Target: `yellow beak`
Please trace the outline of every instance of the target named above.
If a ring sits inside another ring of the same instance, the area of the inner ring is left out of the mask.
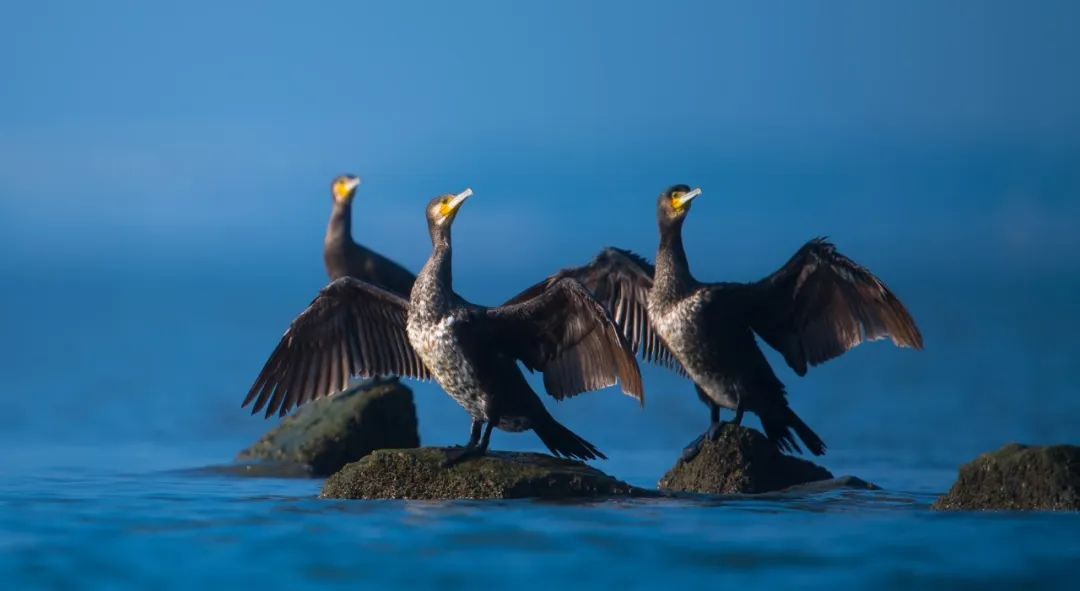
[[[675,195],[672,200],[672,204],[676,211],[680,211],[686,207],[691,201],[702,194],[702,188],[696,188],[688,192],[680,195]]]
[[[334,184],[334,196],[336,200],[340,202],[348,200],[354,193],[356,189],[361,183],[361,179],[358,177],[342,180]]]
[[[448,202],[442,206],[442,214],[445,218],[455,214],[460,207],[467,199],[473,195],[472,188],[468,188],[456,195]]]

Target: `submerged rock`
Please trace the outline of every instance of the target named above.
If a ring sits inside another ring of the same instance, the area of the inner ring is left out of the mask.
[[[255,460],[274,464],[299,466],[310,475],[326,476],[378,449],[389,448],[414,448],[419,446],[416,412],[411,390],[394,379],[380,379],[362,383],[338,395],[317,400],[301,407],[295,414],[282,420],[279,424],[248,449],[239,453],[238,460],[244,462]]]
[[[698,455],[688,462],[681,459],[659,482],[659,488],[666,491],[714,494],[738,494],[771,492],[806,483],[834,479],[828,470],[811,462],[783,454],[760,432],[745,427],[728,424],[723,426],[720,436],[716,441],[705,441]]]
[[[984,454],[960,468],[958,479],[949,492],[936,501],[932,508],[939,510],[1080,510],[1080,447],[1068,445],[1038,447],[1010,444],[997,451]]]
[[[448,467],[443,466],[453,448],[421,448],[417,449],[380,450],[348,465],[328,479],[321,494],[322,498],[356,499],[455,499],[568,498],[625,496],[654,496],[654,492],[636,488],[578,461],[562,459],[536,453],[495,452]]]

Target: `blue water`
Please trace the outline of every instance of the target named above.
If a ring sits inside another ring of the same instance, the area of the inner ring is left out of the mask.
[[[643,588],[665,584],[726,585],[743,583],[776,587],[973,588],[1070,587],[1080,549],[1080,514],[936,514],[926,509],[951,476],[951,470],[910,466],[894,460],[863,464],[839,454],[830,464],[882,482],[885,491],[713,500],[626,500],[573,503],[522,501],[490,502],[330,501],[317,499],[320,481],[237,477],[187,469],[191,464],[218,459],[231,450],[209,447],[198,451],[132,445],[89,454],[85,450],[55,449],[41,457],[15,450],[17,478],[4,478],[0,490],[0,573],[17,588],[190,588],[204,585],[278,588],[431,586],[462,590],[486,583],[536,589],[560,585]],[[639,485],[650,485],[669,459],[663,454],[619,454],[607,467]],[[80,466],[49,467],[56,456],[79,460]]]

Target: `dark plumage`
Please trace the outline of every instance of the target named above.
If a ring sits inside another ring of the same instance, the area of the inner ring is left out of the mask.
[[[351,235],[352,215],[352,202],[357,188],[361,181],[356,175],[342,175],[334,179],[332,184],[333,206],[324,241],[324,260],[329,278],[333,280],[349,276],[382,288],[407,298],[416,277],[399,264],[355,242]]]
[[[800,377],[811,366],[826,362],[865,341],[889,338],[898,346],[922,349],[922,337],[912,317],[893,293],[875,275],[841,254],[825,239],[810,240],[777,272],[755,283],[702,283],[691,275],[682,240],[682,226],[692,201],[701,192],[679,184],[662,194],[657,205],[660,239],[655,268],[640,256],[609,247],[586,266],[563,270],[511,300],[534,298],[559,280],[578,279],[608,306],[625,336],[644,359],[663,365],[693,379],[700,398],[710,407],[711,425],[706,435],[716,437],[719,433],[719,408],[735,409],[735,424],[740,423],[744,410],[758,414],[768,437],[783,451],[801,451],[792,430],[813,454],[824,454],[825,443],[790,409],[784,388],[758,347],[754,333],[780,352]],[[695,455],[705,434],[687,447],[686,457]]]
[[[451,227],[456,212],[472,191],[435,198],[426,211],[434,251],[414,284],[409,300],[350,276],[332,281],[290,326],[246,397],[244,405],[254,403],[252,411],[283,414],[300,403],[344,389],[350,376],[400,375],[417,379],[435,379],[473,418],[470,440],[461,457],[485,452],[493,426],[510,431],[534,430],[553,454],[586,459],[605,457],[596,448],[558,423],[546,410],[517,365],[518,360],[529,369],[543,372],[546,391],[558,400],[621,382],[624,392],[642,401],[642,383],[633,352],[605,309],[579,282],[569,279],[552,283],[544,292],[494,309],[471,304],[452,292]]]

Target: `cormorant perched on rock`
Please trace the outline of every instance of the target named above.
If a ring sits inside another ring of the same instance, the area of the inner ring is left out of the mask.
[[[624,334],[644,359],[670,368],[693,379],[700,398],[711,410],[711,427],[684,450],[684,459],[695,457],[705,436],[715,440],[720,431],[720,408],[735,410],[734,424],[739,424],[745,411],[757,413],[768,438],[783,451],[802,451],[792,434],[793,430],[814,455],[824,454],[825,444],[789,407],[785,390],[756,343],[755,333],[783,355],[790,367],[801,377],[808,368],[838,356],[866,340],[889,338],[898,346],[922,349],[922,337],[914,321],[897,297],[870,271],[837,252],[833,245],[821,238],[809,241],[778,271],[756,283],[703,283],[692,277],[682,241],[682,227],[692,202],[702,191],[677,184],[661,194],[658,204],[660,239],[655,268],[642,258],[622,249],[606,248],[587,266],[563,270],[512,299],[510,303],[531,299],[566,278],[578,279],[608,306]]]
[[[416,277],[399,264],[355,242],[351,236],[352,213],[352,202],[357,188],[361,182],[360,177],[348,174],[335,178],[332,184],[333,207],[324,242],[324,260],[329,278],[334,280],[347,276],[355,278],[385,289],[407,298]]]
[[[469,189],[457,195],[445,195],[430,201],[426,213],[434,251],[411,290],[410,301],[351,276],[335,280],[291,324],[246,397],[244,406],[254,402],[253,413],[265,407],[267,416],[281,414],[306,401],[341,390],[351,375],[371,376],[392,374],[420,379],[433,379],[473,417],[469,441],[458,459],[485,453],[493,426],[509,431],[534,430],[553,454],[584,459],[603,458],[602,452],[554,420],[525,379],[516,362],[543,373],[545,388],[556,400],[621,382],[623,391],[641,401],[643,397],[640,373],[631,348],[606,310],[580,283],[572,279],[554,282],[541,294],[493,309],[471,304],[453,292],[451,265],[451,225],[461,205],[473,193]]]

